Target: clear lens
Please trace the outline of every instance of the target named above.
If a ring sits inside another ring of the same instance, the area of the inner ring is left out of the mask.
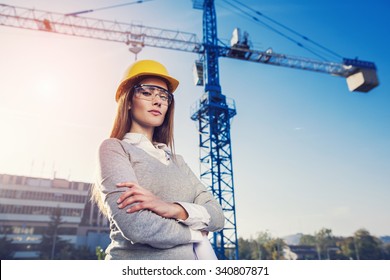
[[[138,98],[150,101],[153,101],[156,97],[157,96],[159,97],[163,105],[170,105],[172,101],[173,97],[172,94],[163,88],[157,86],[149,85],[137,85],[139,86],[135,86],[135,94]]]

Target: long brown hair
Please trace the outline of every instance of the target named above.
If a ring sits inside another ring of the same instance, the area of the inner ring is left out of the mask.
[[[122,140],[125,134],[131,130],[131,125],[132,121],[131,112],[129,108],[132,104],[134,93],[134,88],[132,85],[131,87],[127,86],[124,89],[118,100],[118,104],[117,111],[110,137],[115,138]],[[174,148],[174,139],[173,135],[174,121],[174,112],[175,102],[173,97],[172,102],[169,106],[163,122],[161,126],[155,128],[153,135],[153,142],[163,143],[167,145],[173,152]],[[148,76],[143,76],[142,79],[148,78]]]
[[[130,85],[123,87],[123,91],[118,100],[117,112],[111,132],[110,138],[115,138],[121,140],[124,138],[125,134],[131,130],[132,119],[131,114],[131,107],[134,95],[134,85]],[[173,97],[172,102],[169,106],[162,125],[154,129],[153,138],[153,142],[164,143],[171,149],[173,159],[175,159],[173,130],[174,124],[174,112],[175,102]],[[99,187],[93,183],[92,190],[91,200],[95,202],[103,214],[107,217],[107,212]],[[143,76],[143,80],[149,76]]]

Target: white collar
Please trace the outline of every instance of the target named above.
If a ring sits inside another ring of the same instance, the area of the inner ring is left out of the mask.
[[[150,142],[148,143],[152,144],[149,140],[144,134],[138,133],[133,133],[129,132],[124,135],[123,140],[131,144],[138,144],[142,142]]]
[[[156,158],[165,163],[169,160],[171,156],[171,152],[167,145],[163,143],[156,143],[158,142],[152,143],[144,134],[138,133],[130,133],[130,132],[125,134],[123,141],[132,144],[137,147],[142,149],[149,154]]]
[[[124,135],[123,140],[131,144],[136,144],[134,145],[141,144],[147,144],[151,145],[156,148],[165,150],[169,149],[167,145],[163,143],[154,142],[152,143],[146,136],[146,135],[139,133],[133,133],[129,132]]]

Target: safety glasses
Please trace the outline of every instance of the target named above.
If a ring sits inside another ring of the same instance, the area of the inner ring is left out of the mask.
[[[161,101],[162,105],[168,106],[172,103],[173,97],[173,96],[170,92],[163,88],[158,86],[152,85],[141,84],[134,86],[134,93],[136,97],[142,99],[150,101],[152,101],[158,96]]]

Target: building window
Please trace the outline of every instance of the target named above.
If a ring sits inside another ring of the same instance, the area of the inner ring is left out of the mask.
[[[17,176],[16,179],[15,183],[20,185],[21,183],[22,185],[22,179],[24,179],[20,176]]]

